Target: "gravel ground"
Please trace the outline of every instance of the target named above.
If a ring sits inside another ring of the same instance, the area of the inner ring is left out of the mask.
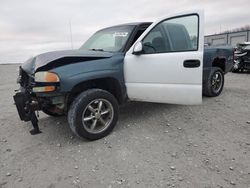
[[[1,95],[0,102],[1,106],[0,113],[0,187],[49,188],[58,187],[62,188],[77,187],[99,187],[103,188],[124,187],[181,187],[200,188],[229,187],[250,188],[250,74],[236,74],[228,73],[223,93],[218,98],[203,98],[203,104],[198,106],[189,106],[143,103],[129,103],[121,107],[119,121],[112,134],[101,140],[90,142],[74,137],[69,128],[65,117],[57,118],[49,117],[40,112],[39,124],[43,133],[35,136],[30,135],[31,124],[20,121],[12,99],[13,92],[17,87],[15,83],[18,65],[0,65],[0,91]]]

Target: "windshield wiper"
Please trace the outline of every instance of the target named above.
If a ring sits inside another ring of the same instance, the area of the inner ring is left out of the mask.
[[[95,51],[105,51],[103,49],[95,48],[91,49],[88,50]]]

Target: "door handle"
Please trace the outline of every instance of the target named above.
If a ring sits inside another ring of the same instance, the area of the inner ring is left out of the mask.
[[[184,67],[187,68],[193,68],[200,67],[200,60],[185,60],[183,64]]]

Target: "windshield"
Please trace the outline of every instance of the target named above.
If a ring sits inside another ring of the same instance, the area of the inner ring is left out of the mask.
[[[104,29],[97,32],[88,39],[80,48],[80,50],[85,50],[100,51],[117,52],[122,51],[134,27],[135,26],[131,26],[125,25],[127,26],[117,26],[110,28]]]

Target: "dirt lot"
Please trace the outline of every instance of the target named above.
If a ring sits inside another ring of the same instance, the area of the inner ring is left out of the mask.
[[[1,106],[0,113],[0,187],[30,187],[34,188],[45,187],[51,188],[56,187],[64,188],[75,187],[104,187],[108,188],[119,187],[181,187],[200,188],[229,187],[250,188],[250,74],[227,74],[224,92],[218,98],[203,98],[203,104],[199,106],[187,106],[144,103],[130,103],[120,108],[120,119],[113,133],[104,139],[92,142],[82,140],[73,136],[68,126],[66,117],[53,118],[40,113],[39,123],[43,133],[35,136],[30,135],[31,124],[20,121],[12,101],[13,90],[17,88],[15,83],[18,65],[0,65],[0,91],[1,95],[0,102]]]

